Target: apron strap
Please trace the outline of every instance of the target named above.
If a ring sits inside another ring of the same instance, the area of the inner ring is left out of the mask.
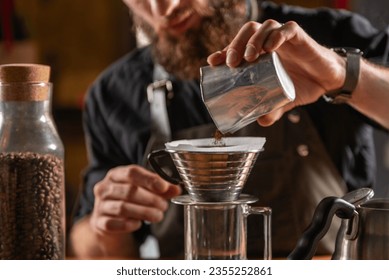
[[[258,4],[257,0],[246,0],[246,18],[250,21],[258,21],[259,17],[259,11]]]
[[[153,82],[147,86],[147,97],[150,104],[151,122],[151,133],[149,141],[148,141],[143,159],[143,166],[148,166],[147,156],[152,150],[164,143],[169,142],[172,138],[170,125],[167,108],[166,98],[173,98],[173,88],[172,83],[169,79],[169,75],[161,65],[155,63],[153,73]],[[140,248],[140,254],[142,258],[151,259],[156,259],[160,257],[160,251],[158,241],[151,233],[147,238]]]
[[[171,141],[171,131],[167,109],[166,102],[166,96],[172,96],[173,92],[172,82],[168,79],[169,77],[168,73],[164,70],[162,66],[156,64],[154,68],[153,77],[154,82],[148,85],[147,90],[147,97],[150,104],[151,118],[151,131],[152,135],[165,142]]]

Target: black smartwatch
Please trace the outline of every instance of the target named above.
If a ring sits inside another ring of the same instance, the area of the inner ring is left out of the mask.
[[[360,69],[360,61],[363,54],[361,50],[354,48],[333,48],[332,50],[338,54],[346,58],[346,75],[344,85],[339,89],[326,93],[323,97],[326,101],[335,104],[341,104],[347,102],[351,97],[354,90],[357,85],[359,77]]]

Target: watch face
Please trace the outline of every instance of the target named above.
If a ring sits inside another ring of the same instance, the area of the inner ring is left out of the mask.
[[[339,47],[335,48],[331,48],[331,50],[332,50],[338,54],[345,57],[349,53],[357,54],[361,56],[363,55],[363,53],[360,49],[356,48],[346,47]]]

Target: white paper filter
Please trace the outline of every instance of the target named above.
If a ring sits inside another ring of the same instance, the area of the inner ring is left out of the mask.
[[[236,152],[261,151],[266,141],[265,137],[224,137],[217,141],[215,138],[189,139],[191,140],[186,139],[169,142],[164,144],[167,150],[179,151],[198,152]]]

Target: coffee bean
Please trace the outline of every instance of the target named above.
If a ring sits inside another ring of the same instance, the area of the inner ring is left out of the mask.
[[[214,138],[213,145],[216,146],[225,146],[225,144],[223,140],[223,137],[227,136],[225,135],[220,131],[217,128],[214,134]]]
[[[64,259],[65,228],[63,228],[65,216],[63,206],[64,171],[62,159],[48,154],[44,155],[28,152],[24,153],[0,153],[0,211],[1,215],[0,224],[0,259]]]

